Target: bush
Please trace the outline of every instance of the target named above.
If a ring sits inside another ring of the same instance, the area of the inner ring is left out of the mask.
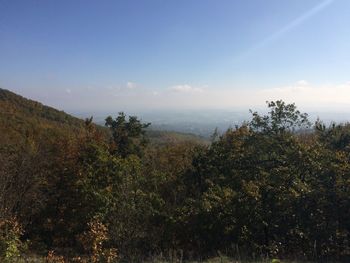
[[[21,257],[21,251],[25,249],[25,245],[20,239],[23,233],[22,228],[15,217],[10,219],[0,219],[0,258],[5,262],[13,262],[17,260]]]

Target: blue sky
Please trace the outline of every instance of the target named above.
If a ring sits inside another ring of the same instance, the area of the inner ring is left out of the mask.
[[[222,108],[249,107],[264,104],[265,100],[280,98],[306,106],[319,107],[350,107],[350,0],[219,0],[185,0],[181,1],[149,0],[102,1],[0,0],[0,86],[61,109],[99,111],[138,109]]]

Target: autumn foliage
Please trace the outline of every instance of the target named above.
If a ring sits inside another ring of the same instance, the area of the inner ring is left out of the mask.
[[[144,124],[135,117],[128,117],[122,113],[115,118],[107,117],[105,128],[97,126],[89,119],[84,122],[66,117],[63,113],[44,108],[39,112],[37,105],[23,101],[13,95],[5,94],[0,105],[7,108],[0,115],[1,123],[10,123],[9,129],[1,128],[0,166],[0,256],[2,260],[19,258],[29,253],[44,256],[48,262],[114,262],[118,260],[141,261],[161,256],[166,259],[202,259],[223,254],[237,258],[295,258],[315,260],[350,260],[350,210],[350,126],[346,124],[332,124],[328,126],[319,121],[311,125],[306,114],[300,113],[294,104],[287,104],[282,101],[268,102],[269,113],[264,116],[252,111],[252,120],[214,137],[210,145],[193,142],[181,142],[161,144],[148,144],[146,129],[150,124]],[[32,106],[36,117],[28,115]],[[9,112],[16,112],[15,118],[10,117]]]

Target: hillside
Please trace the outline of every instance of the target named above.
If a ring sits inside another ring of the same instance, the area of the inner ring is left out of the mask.
[[[83,120],[72,116],[64,112],[35,101],[25,98],[8,90],[0,89],[0,144],[11,144],[20,142],[29,138],[35,140],[42,136],[49,137],[55,134],[58,136],[62,132],[68,134],[75,134],[78,130],[82,128],[84,124]],[[207,143],[207,140],[199,136],[191,134],[169,131],[161,131],[150,129],[146,132],[152,145],[162,145],[170,143],[192,142],[199,143]],[[105,131],[104,127],[98,126]]]
[[[31,100],[25,98],[10,91],[4,89],[0,89],[0,144],[14,143],[18,143],[29,138],[36,140],[42,136],[47,136],[59,133],[60,132],[73,133],[82,128],[84,123],[83,120],[74,117],[66,113],[44,105],[38,102]]]
[[[17,115],[18,114],[22,115],[26,117],[33,117],[62,124],[67,124],[71,126],[81,126],[82,120],[74,117],[64,112],[42,104],[42,103],[27,99],[8,90],[0,89],[0,101],[2,110],[2,113],[13,114]]]

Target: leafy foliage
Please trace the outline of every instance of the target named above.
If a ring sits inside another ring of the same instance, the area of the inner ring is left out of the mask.
[[[145,135],[146,131],[145,130],[151,123],[144,124],[134,116],[130,116],[128,122],[125,115],[122,111],[114,120],[111,116],[107,116],[105,125],[109,128],[112,134],[113,144],[113,152],[123,157],[132,154],[138,155],[142,154],[142,150],[145,146],[147,142]]]
[[[299,112],[294,104],[287,104],[282,101],[268,102],[267,116],[253,111],[251,121],[213,137],[211,144],[185,138],[148,144],[147,129],[149,125],[141,122],[137,117],[128,117],[123,113],[106,119],[107,130],[92,124],[92,118],[83,121],[0,89],[0,162],[0,249],[1,259],[20,257],[23,240],[30,239],[29,250],[47,256],[47,261],[60,262],[67,260],[101,262],[120,260],[138,262],[161,255],[166,259],[201,259],[225,254],[237,258],[294,258],[320,260],[335,259],[349,261],[350,211],[350,134],[349,124],[333,124],[328,127],[318,120],[312,130],[306,114]],[[16,217],[16,224],[9,222]]]
[[[19,259],[21,255],[21,251],[25,249],[25,245],[20,239],[21,235],[23,234],[22,229],[15,217],[10,219],[0,219],[0,258],[2,258],[4,262],[13,262]]]

